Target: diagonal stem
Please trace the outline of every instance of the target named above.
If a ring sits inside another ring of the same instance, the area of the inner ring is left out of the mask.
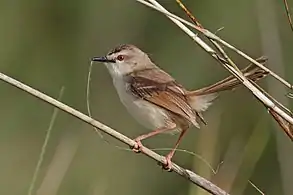
[[[67,113],[88,124],[101,130],[107,134],[131,147],[135,146],[136,142],[126,136],[103,124],[98,121],[93,119],[88,116],[65,104],[37,90],[27,85],[0,72],[0,79],[5,82],[15,87],[20,89],[37,98]],[[229,195],[229,194],[211,182],[191,171],[187,169],[181,167],[174,163],[171,163],[171,170],[181,176],[210,193],[214,195]],[[165,163],[165,158],[151,150],[143,146],[142,149],[142,154],[143,154],[156,161],[161,163]]]

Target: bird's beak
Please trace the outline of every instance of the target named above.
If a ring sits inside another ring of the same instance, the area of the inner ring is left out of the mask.
[[[105,56],[101,57],[94,57],[90,60],[93,61],[95,61],[109,63],[115,63],[115,60],[113,60],[109,59]]]

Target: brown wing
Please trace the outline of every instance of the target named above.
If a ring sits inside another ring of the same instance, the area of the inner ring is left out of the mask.
[[[169,75],[163,71],[159,69],[144,69],[146,70],[137,71],[130,75],[128,75],[129,89],[133,95],[137,97],[148,101],[154,104],[174,113],[186,119],[191,122],[198,127],[198,123],[196,121],[196,114],[186,100],[185,93],[186,90],[180,85]]]

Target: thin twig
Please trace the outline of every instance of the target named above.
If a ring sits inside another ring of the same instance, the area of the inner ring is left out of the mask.
[[[176,0],[176,1],[179,5],[186,13],[191,20],[195,23],[195,25],[201,28],[203,28],[203,27],[199,22],[191,13],[180,0]]]
[[[263,69],[264,70],[270,73],[270,75],[282,83],[291,90],[293,91],[293,85],[269,69],[258,62],[254,59],[235,47],[236,46],[231,45],[206,29],[201,28],[177,16],[169,12],[165,9],[162,9],[162,7],[156,6],[159,4],[153,4],[149,3],[144,0],[136,0],[136,1],[141,3],[164,14],[170,18],[177,20],[195,29],[203,34],[207,37],[216,41],[235,52],[247,60]],[[203,48],[209,53],[213,52],[208,47]],[[196,40],[200,46],[204,47],[204,45],[200,45],[200,42],[204,42],[200,39]],[[150,0],[149,1],[153,3],[154,3],[154,1]]]
[[[107,134],[131,147],[135,146],[136,142],[126,136],[103,124],[98,121],[93,119],[88,116],[65,104],[37,90],[14,79],[0,72],[0,79],[11,85],[20,89],[44,101],[75,117],[88,124],[101,130]],[[174,163],[171,163],[171,170],[198,186],[210,193],[214,195],[227,195],[229,194],[214,184],[204,178],[189,170],[181,167]],[[142,153],[152,159],[160,163],[165,163],[165,159],[164,157],[145,147],[142,147]]]
[[[249,180],[248,182],[254,187],[252,188],[255,188],[261,195],[265,195],[265,193],[260,190],[254,183]]]
[[[292,31],[293,31],[293,26],[292,22],[291,15],[288,3],[287,4],[287,0],[283,0],[286,12],[289,24]]]
[[[89,68],[87,80],[86,95],[86,100],[87,108],[88,116],[92,117],[90,106],[90,87],[91,75],[93,62],[91,61]],[[102,133],[96,128],[94,126],[94,130],[98,133],[102,140],[103,139],[105,138],[104,137]],[[105,140],[107,143],[108,141]]]
[[[46,133],[44,142],[42,146],[38,161],[34,172],[32,180],[29,187],[28,194],[28,195],[32,195],[40,168],[42,164],[46,150],[50,138],[51,132],[51,131],[55,122],[59,109],[55,107],[50,121],[49,126]],[[62,87],[59,93],[58,100],[61,100],[62,97],[64,92],[64,87]]]

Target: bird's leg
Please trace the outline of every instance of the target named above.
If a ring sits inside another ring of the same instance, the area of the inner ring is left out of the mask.
[[[172,163],[171,160],[174,154],[182,139],[182,138],[186,132],[187,130],[188,129],[183,129],[179,136],[179,137],[175,145],[175,146],[167,156],[166,154],[165,161],[165,165],[164,163],[163,168],[169,171],[171,171],[172,165],[171,167]]]
[[[156,135],[164,132],[170,130],[170,128],[165,128],[167,127],[156,129],[146,134],[141,135],[134,139],[135,143],[136,141],[136,146],[135,144],[132,150],[137,153],[139,153],[141,151],[141,147],[143,146],[141,142],[143,140]]]

